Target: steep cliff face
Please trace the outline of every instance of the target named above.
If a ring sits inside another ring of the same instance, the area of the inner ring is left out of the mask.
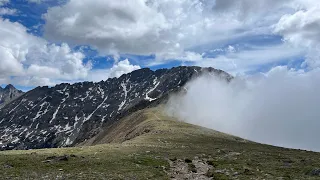
[[[102,127],[107,123],[109,124],[116,121],[122,114],[128,114],[128,110],[136,107],[143,108],[149,105],[155,100],[163,98],[173,91],[177,91],[189,81],[193,78],[203,73],[209,73],[229,80],[233,77],[222,71],[211,68],[189,67],[179,67],[170,69],[163,69],[155,71],[148,69],[141,69],[128,74],[123,75],[119,78],[113,78],[97,83],[87,82],[72,84],[61,84],[51,88],[47,87],[39,87],[25,94],[4,107],[0,111],[0,150],[16,149],[45,148],[71,146],[90,138],[99,133]]]
[[[10,84],[8,85],[4,88],[0,87],[0,108],[14,100],[24,94],[23,92],[15,88],[13,85]]]

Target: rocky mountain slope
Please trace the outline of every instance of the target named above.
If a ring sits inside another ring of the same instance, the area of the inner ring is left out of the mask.
[[[0,87],[0,108],[2,108],[5,104],[9,103],[22,95],[23,95],[23,92],[15,88],[13,85],[10,84],[8,85],[4,88]]]
[[[233,77],[222,71],[211,68],[189,67],[178,67],[170,69],[163,69],[155,71],[148,69],[141,69],[117,78],[110,79],[97,83],[87,82],[72,84],[61,84],[51,88],[47,87],[39,87],[25,94],[4,107],[0,111],[0,150],[46,148],[71,146],[80,143],[97,135],[106,124],[111,124],[132,111],[145,108],[155,101],[166,97],[169,93],[180,90],[180,88],[193,78],[203,73],[208,73],[229,80]]]

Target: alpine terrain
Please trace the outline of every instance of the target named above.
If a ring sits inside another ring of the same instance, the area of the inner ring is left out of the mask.
[[[86,82],[74,84],[61,84],[51,88],[47,87],[39,87],[23,95],[0,110],[0,150],[21,149],[49,148],[71,146],[82,142],[96,135],[106,124],[111,124],[122,116],[128,114],[128,110],[136,108],[144,108],[154,101],[165,97],[171,92],[177,91],[191,79],[205,72],[220,76],[230,81],[231,76],[222,71],[211,68],[189,67],[179,67],[168,70],[164,69],[153,71],[147,69],[143,69],[135,71],[129,74],[123,75],[119,78],[113,78],[98,83]]]
[[[176,67],[176,68],[153,71],[149,69],[141,69],[121,76],[96,83],[88,82],[72,84],[61,84],[54,87],[39,87],[26,93],[4,106],[0,111],[0,148],[5,151],[0,151],[0,179],[179,179],[271,179],[320,179],[320,153],[282,148],[256,143],[210,129],[189,124],[182,122],[166,113],[166,104],[168,97],[172,94],[189,92],[183,87],[186,83],[202,74],[206,74],[219,77],[228,82],[232,81],[233,77],[225,72],[211,68],[189,67]]]

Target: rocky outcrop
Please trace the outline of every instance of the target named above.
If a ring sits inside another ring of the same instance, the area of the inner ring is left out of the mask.
[[[0,87],[0,108],[1,108],[12,101],[24,94],[23,92],[15,88],[13,85],[10,84],[8,85],[4,88]]]

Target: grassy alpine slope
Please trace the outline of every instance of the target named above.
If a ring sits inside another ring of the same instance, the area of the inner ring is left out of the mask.
[[[124,118],[101,133],[96,137],[87,141],[78,147],[58,149],[50,149],[19,151],[8,151],[0,152],[0,179],[319,179],[320,157],[319,153],[288,149],[270,146],[247,141],[208,129],[176,121],[172,118],[165,115],[160,108],[152,108],[136,112]]]

